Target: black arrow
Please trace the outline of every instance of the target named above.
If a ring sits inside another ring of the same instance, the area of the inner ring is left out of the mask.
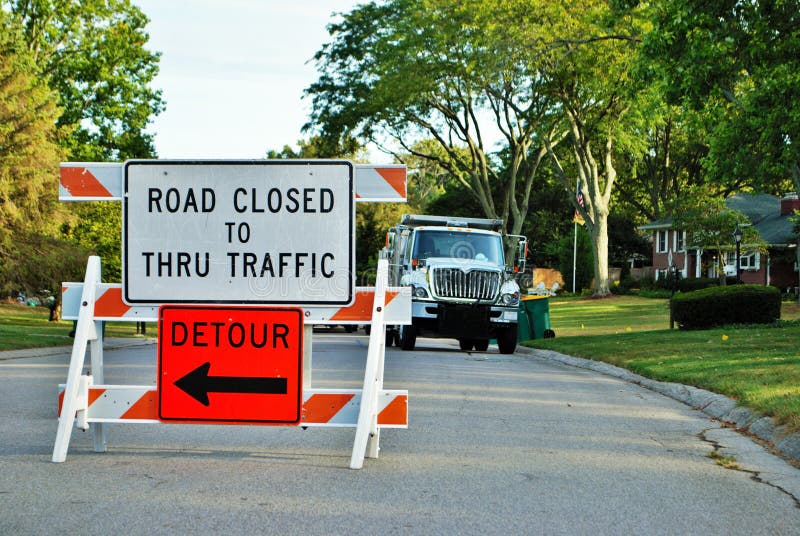
[[[273,378],[213,376],[209,376],[210,362],[206,362],[180,379],[174,382],[176,386],[205,406],[209,406],[208,392],[225,393],[272,394],[287,394],[287,378]]]

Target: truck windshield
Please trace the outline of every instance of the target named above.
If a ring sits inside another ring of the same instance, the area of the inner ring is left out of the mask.
[[[433,257],[488,261],[494,264],[503,265],[503,255],[501,238],[497,235],[485,234],[470,232],[422,230],[416,233],[412,255],[412,259],[423,260]]]

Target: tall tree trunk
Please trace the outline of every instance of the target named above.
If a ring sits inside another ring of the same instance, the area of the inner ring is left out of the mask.
[[[608,238],[608,216],[607,212],[599,212],[596,209],[594,225],[590,229],[592,241],[592,248],[594,260],[593,266],[594,272],[594,285],[593,294],[596,296],[605,296],[610,294],[609,281]]]
[[[570,143],[577,170],[580,188],[583,196],[583,206],[578,204],[575,193],[571,194],[571,200],[575,208],[584,218],[592,240],[594,282],[593,295],[602,297],[610,294],[608,276],[609,272],[608,255],[608,218],[611,195],[616,175],[612,159],[612,138],[608,135],[603,158],[604,168],[602,172],[592,152],[591,145],[581,128],[581,124],[573,114],[567,113],[570,124]],[[550,143],[545,140],[549,154],[554,163],[556,172],[565,188],[569,192],[573,192],[574,184],[572,178],[568,177]]]

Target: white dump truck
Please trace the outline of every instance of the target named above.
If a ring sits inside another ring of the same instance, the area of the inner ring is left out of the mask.
[[[419,215],[404,215],[400,224],[390,229],[387,234],[386,253],[389,259],[389,284],[393,286],[410,286],[412,290],[412,324],[387,329],[387,345],[396,344],[404,350],[414,350],[417,335],[457,339],[462,350],[486,351],[491,339],[496,339],[500,353],[513,354],[517,343],[517,320],[520,291],[515,275],[524,271],[528,240],[523,236],[503,235],[503,220]],[[508,266],[505,260],[506,249],[514,251],[514,259]]]

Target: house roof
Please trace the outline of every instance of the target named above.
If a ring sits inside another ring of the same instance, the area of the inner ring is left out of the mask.
[[[772,245],[782,245],[794,243],[796,239],[793,233],[793,224],[789,219],[790,215],[781,215],[781,202],[779,197],[766,194],[737,194],[726,199],[726,205],[730,208],[745,214],[751,221],[763,240]]]
[[[747,216],[764,241],[771,245],[781,245],[792,244],[796,242],[793,232],[793,224],[789,219],[790,215],[781,215],[781,201],[778,197],[767,194],[749,194],[739,193],[727,198],[725,202],[726,206]],[[666,217],[641,226],[638,229],[651,231],[672,228],[673,222],[672,217]]]
[[[667,229],[672,228],[673,222],[672,217],[667,217],[639,226],[638,229],[643,230],[656,230]]]

